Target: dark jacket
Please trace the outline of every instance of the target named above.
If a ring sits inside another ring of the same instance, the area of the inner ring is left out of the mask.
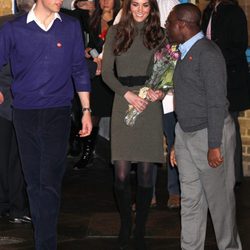
[[[81,27],[83,40],[86,48],[86,37],[85,37],[89,32],[89,24],[88,26],[89,20],[89,16],[87,11],[85,10],[77,9],[73,10],[63,9],[63,8],[59,11],[61,12],[74,17],[79,20]],[[88,66],[90,77],[91,79],[95,77],[97,66],[97,64],[91,60],[86,60],[86,62]]]
[[[213,14],[211,28],[211,39],[217,44],[221,50],[226,62],[228,79],[227,82],[227,96],[230,104],[229,109],[231,111],[241,111],[250,108],[250,84],[248,70],[248,65],[245,53],[248,46],[247,20],[243,10],[238,5],[226,3],[220,3],[217,7]],[[202,29],[205,34],[206,32],[210,17],[213,9],[210,3],[204,11],[202,21]]]
[[[96,28],[90,28],[89,39],[88,47],[93,48],[94,48],[99,52],[97,53],[101,53],[103,49],[103,47],[105,40],[105,34],[102,34],[101,29],[101,22],[97,24]],[[113,22],[113,20],[111,20],[108,24],[109,27],[112,26]],[[104,36],[103,38],[101,37]]]
[[[12,100],[12,95],[10,90],[11,82],[12,84],[12,79],[10,67],[9,65],[5,65],[0,71],[0,93],[1,91],[4,97],[4,101],[1,105],[0,103],[0,116],[8,120],[12,120],[12,106],[11,108]],[[13,15],[6,15],[8,16],[4,16],[0,17],[0,29],[3,24],[4,23],[13,19],[17,16]]]

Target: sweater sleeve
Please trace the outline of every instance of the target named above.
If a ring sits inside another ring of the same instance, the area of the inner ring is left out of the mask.
[[[124,95],[129,89],[125,86],[121,84],[115,75],[115,56],[113,52],[113,44],[115,37],[115,27],[117,26],[111,26],[108,31],[108,32],[105,43],[104,49],[103,60],[102,77],[105,83],[117,94],[124,96]]]
[[[74,82],[76,91],[78,92],[85,91],[90,91],[90,78],[88,68],[85,57],[84,50],[84,46],[81,33],[80,25],[78,21],[76,19],[75,24],[75,41],[73,51],[73,58],[72,75]]]
[[[203,80],[203,84],[205,90],[207,103],[207,111],[208,133],[208,148],[215,148],[220,147],[222,139],[222,134],[224,123],[225,115],[227,112],[227,104],[228,102],[226,96],[226,71],[225,62],[223,56],[220,51],[215,44],[212,48],[202,52],[200,58],[201,77]]]

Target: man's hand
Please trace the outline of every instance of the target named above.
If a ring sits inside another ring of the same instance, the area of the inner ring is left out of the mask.
[[[92,125],[91,114],[89,111],[84,111],[82,118],[82,128],[79,132],[79,136],[81,137],[85,137],[91,134],[92,129]]]
[[[1,91],[0,92],[0,103],[1,105],[4,101],[4,97]]]
[[[78,92],[79,97],[80,99],[81,105],[83,108],[82,123],[82,128],[79,132],[79,136],[82,137],[84,137],[90,135],[92,130],[92,125],[91,114],[89,98],[89,92]]]
[[[127,91],[124,96],[124,97],[127,101],[130,104],[139,112],[141,112],[145,110],[148,104],[148,101],[147,101],[130,91]]]
[[[177,165],[177,161],[176,160],[174,146],[171,148],[170,155],[170,162],[172,167],[176,167]]]
[[[208,152],[207,156],[208,160],[208,163],[210,167],[215,168],[219,166],[223,163],[223,158],[221,154],[220,148],[212,148],[214,149],[209,149]]]

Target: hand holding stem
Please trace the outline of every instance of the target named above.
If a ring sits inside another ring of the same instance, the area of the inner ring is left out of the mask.
[[[139,112],[141,112],[146,109],[147,105],[148,105],[148,101],[142,98],[135,94],[131,91],[127,91],[124,96],[124,97],[130,105],[131,105]]]

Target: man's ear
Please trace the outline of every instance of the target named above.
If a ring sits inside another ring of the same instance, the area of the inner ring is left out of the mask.
[[[184,29],[186,26],[186,22],[181,20],[178,20],[178,24],[180,29]]]

